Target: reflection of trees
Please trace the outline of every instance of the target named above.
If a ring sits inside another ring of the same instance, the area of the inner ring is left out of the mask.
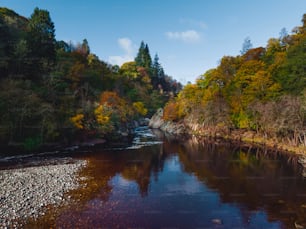
[[[228,143],[216,144],[206,143],[200,144],[190,141],[186,141],[180,148],[178,152],[180,160],[184,166],[185,171],[196,175],[199,180],[204,182],[209,187],[216,190],[220,193],[221,200],[226,203],[237,203],[241,210],[241,214],[247,223],[248,216],[248,212],[259,210],[264,208],[267,212],[268,220],[280,220],[288,227],[292,227],[296,221],[305,223],[306,208],[302,205],[306,202],[306,197],[305,182],[301,176],[297,174],[296,168],[287,162],[288,158],[275,152],[271,153],[258,149],[253,149],[247,150],[235,147]],[[290,160],[295,161],[294,158]]]
[[[138,184],[139,190],[142,196],[147,195],[151,177],[153,175],[156,180],[158,177],[158,172],[162,171],[164,165],[164,161],[167,155],[163,155],[162,145],[158,145],[155,147],[141,148],[135,155],[135,152],[131,152],[127,156],[124,166],[121,171],[121,176],[128,180],[134,181]]]
[[[68,223],[78,222],[77,219],[88,220],[87,218],[82,215],[90,204],[99,203],[99,201],[107,201],[110,197],[113,189],[111,181],[116,175],[120,174],[124,179],[137,182],[140,194],[145,197],[148,193],[151,179],[158,179],[158,175],[163,169],[165,159],[171,154],[176,153],[163,145],[154,145],[156,146],[146,147],[137,150],[123,151],[104,151],[97,150],[91,154],[86,154],[87,165],[81,172],[79,177],[87,179],[80,179],[81,185],[79,189],[69,193],[71,199],[76,200],[75,204],[72,204],[66,208],[59,210],[56,209],[48,212],[50,213],[36,221],[29,222],[28,228],[40,228],[40,225],[46,225],[55,226],[56,223],[65,228],[70,228],[74,227]],[[57,219],[53,215],[58,215]]]
[[[287,161],[287,157],[255,149],[245,149],[222,142],[210,142],[200,143],[196,141],[183,141],[175,138],[170,141],[165,141],[163,145],[157,145],[129,151],[102,151],[97,149],[91,154],[85,154],[89,165],[79,174],[87,179],[80,182],[84,185],[78,190],[70,194],[77,204],[71,207],[56,219],[58,224],[64,224],[69,227],[68,223],[78,219],[88,220],[86,213],[88,205],[103,202],[102,206],[106,205],[105,211],[111,210],[116,201],[107,201],[111,196],[113,189],[111,180],[118,175],[129,181],[136,183],[142,196],[148,195],[151,179],[158,179],[159,174],[163,171],[165,161],[170,155],[178,154],[182,167],[186,172],[194,175],[208,187],[218,192],[222,202],[235,204],[241,210],[241,216],[248,228],[250,215],[255,211],[264,209],[270,221],[278,220],[283,222],[287,228],[291,228],[296,220],[299,224],[305,223],[306,207],[305,209],[306,199],[305,181],[297,175],[297,171]],[[30,228],[40,228],[36,225],[49,225],[51,212],[44,220],[38,222]],[[101,214],[101,211],[95,211],[90,214]],[[293,157],[290,161],[295,161]]]
[[[92,186],[90,192],[93,197],[105,193],[104,197],[105,199],[112,189],[110,185],[110,180],[118,174],[120,174],[124,179],[136,182],[139,188],[140,194],[143,196],[147,195],[151,178],[158,179],[158,173],[163,170],[165,160],[169,155],[178,152],[167,149],[167,145],[156,145],[149,147],[144,147],[135,151],[136,150],[124,151],[113,151],[98,153],[100,152],[94,152],[92,156],[87,156],[88,160],[88,166],[83,171],[81,175],[87,177],[85,182],[87,187]]]

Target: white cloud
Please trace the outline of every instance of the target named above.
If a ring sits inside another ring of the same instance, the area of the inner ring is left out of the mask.
[[[200,35],[197,31],[193,30],[186,30],[188,31],[178,32],[167,32],[166,35],[170,40],[180,40],[187,43],[194,43],[200,40],[201,36]]]
[[[124,50],[124,54],[122,55],[113,56],[109,56],[108,60],[112,65],[116,65],[120,66],[124,63],[126,62],[133,61],[134,59],[134,53],[135,47],[132,42],[129,38],[119,38],[117,41],[119,46]]]
[[[128,38],[119,38],[118,41],[119,44],[122,49],[128,54],[134,53],[133,52],[133,48],[132,41]]]

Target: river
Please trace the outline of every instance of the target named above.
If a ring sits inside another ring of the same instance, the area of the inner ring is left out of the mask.
[[[306,226],[306,179],[301,176],[301,168],[296,161],[296,157],[289,157],[279,153],[250,148],[246,149],[224,142],[199,142],[195,139],[183,139],[167,138],[160,132],[153,132],[145,128],[139,128],[132,145],[125,147],[120,146],[104,147],[90,147],[85,150],[76,150],[68,156],[86,160],[88,164],[80,173],[82,188],[70,193],[73,201],[60,209],[50,209],[46,215],[25,225],[26,228],[48,228],[52,226],[59,228],[293,228],[300,226]]]

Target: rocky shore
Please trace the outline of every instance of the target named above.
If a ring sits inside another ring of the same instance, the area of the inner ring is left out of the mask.
[[[79,185],[76,174],[82,167],[86,165],[86,161],[79,161],[69,160],[59,164],[39,165],[39,166],[23,168],[0,170],[0,228],[15,228],[23,226],[17,224],[29,218],[36,218],[44,214],[44,211],[48,205],[59,205],[65,200],[64,194],[71,190],[76,189]]]

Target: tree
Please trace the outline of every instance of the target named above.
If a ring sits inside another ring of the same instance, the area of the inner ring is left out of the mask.
[[[280,41],[282,46],[286,46],[287,45],[289,40],[289,36],[287,31],[286,28],[282,28],[279,34],[280,35],[279,38]]]
[[[90,53],[90,49],[87,39],[83,39],[82,46],[81,44],[82,50],[87,57]]]
[[[40,8],[35,8],[33,13],[30,18],[28,23],[27,30],[28,33],[27,42],[29,49],[29,53],[31,61],[32,66],[32,70],[30,74],[36,74],[36,72],[39,74],[49,72],[51,67],[55,63],[56,57],[56,53],[55,49],[56,45],[54,24],[51,19],[48,11],[39,9]]]
[[[139,67],[143,67],[149,70],[151,70],[152,60],[150,54],[148,45],[146,44],[142,41],[139,48],[138,53],[135,59],[136,65]]]
[[[9,54],[9,41],[11,40],[10,37],[9,30],[4,21],[1,15],[0,16],[0,56],[0,74],[2,78],[5,75],[7,75],[8,62]]]
[[[87,39],[83,39],[83,40],[81,44],[79,43],[77,44],[76,51],[77,52],[86,57],[90,54],[90,49]]]
[[[13,58],[11,59],[10,74],[11,75],[12,75],[16,78],[23,78],[25,73],[25,71],[27,68],[28,61],[27,59],[29,50],[28,49],[27,41],[23,39],[20,39],[15,45],[13,52]]]
[[[165,75],[164,76],[164,71],[160,63],[159,64],[159,59],[158,54],[155,54],[152,66],[152,73],[153,77],[159,78],[163,78]]]
[[[133,61],[129,62],[127,62],[123,64],[120,68],[119,72],[124,76],[126,76],[132,78],[137,78],[139,75],[137,71],[137,67],[135,62]]]
[[[247,51],[251,49],[252,47],[253,46],[249,37],[246,37],[244,41],[242,46],[242,50],[240,51],[241,55],[244,55]]]
[[[145,45],[144,54],[144,66],[142,66],[148,69],[150,69],[152,65],[152,60],[151,58],[149,49],[148,44]]]
[[[144,102],[137,101],[139,102],[134,102],[133,104],[133,108],[135,109],[137,113],[143,116],[144,116],[146,115],[148,111],[145,107],[143,103]]]
[[[306,86],[305,64],[306,56],[306,45],[305,47],[306,39],[305,35],[297,44],[290,47],[287,52],[286,58],[282,65],[275,71],[274,77],[281,85],[283,89],[287,92],[291,94],[295,94],[297,95],[301,93]]]
[[[106,91],[101,94],[100,105],[102,105],[108,107],[112,110],[112,119],[116,120],[114,121],[115,123],[122,122],[126,122],[129,116],[131,111],[127,104],[128,103],[115,92],[110,91]]]

